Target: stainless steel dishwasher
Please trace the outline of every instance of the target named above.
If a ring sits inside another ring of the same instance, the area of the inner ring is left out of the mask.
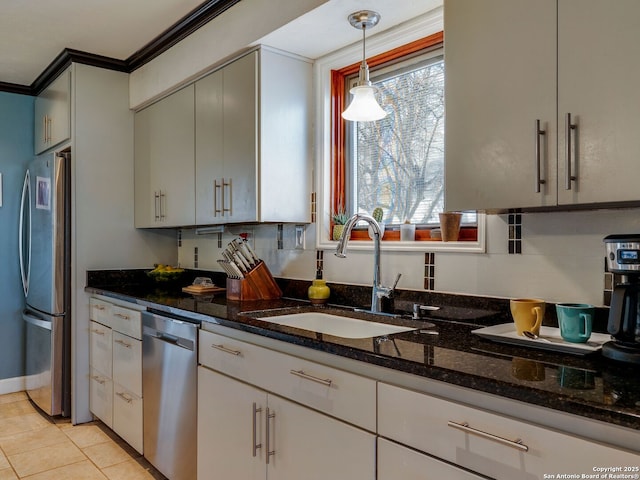
[[[142,349],[143,385],[144,455],[160,472],[171,480],[192,480],[196,478],[197,404],[197,351],[198,325],[151,312],[144,312],[142,316],[143,328]]]

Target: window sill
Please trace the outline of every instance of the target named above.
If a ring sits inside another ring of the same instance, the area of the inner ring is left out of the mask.
[[[460,239],[454,242],[445,242],[430,238],[430,230],[416,230],[416,241],[399,241],[399,230],[385,230],[381,245],[381,251],[432,252],[486,253],[486,240],[485,227],[486,223],[485,214],[478,213],[478,224],[476,228],[462,227]],[[373,250],[373,241],[369,238],[367,229],[353,229],[348,248],[352,250]],[[317,230],[317,248],[323,250],[335,250],[338,242],[328,239],[328,222]]]
[[[459,242],[477,242],[478,236],[478,227],[464,227],[460,229]],[[439,242],[442,240],[438,238],[431,238],[431,229],[417,229],[415,233],[415,242]],[[369,241],[370,239],[367,229],[355,229],[351,232],[350,241]],[[386,228],[382,240],[384,242],[391,241],[400,242],[400,233],[399,229]]]

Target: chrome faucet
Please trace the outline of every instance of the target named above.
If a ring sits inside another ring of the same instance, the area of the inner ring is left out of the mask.
[[[347,244],[353,227],[361,220],[365,221],[372,227],[374,244],[374,270],[371,306],[370,313],[383,313],[381,306],[383,297],[390,297],[398,282],[400,273],[397,278],[394,287],[386,287],[380,284],[381,275],[380,256],[382,232],[378,223],[372,216],[359,213],[354,215],[346,222],[342,235],[339,240],[335,255],[340,258],[345,258],[346,254]]]

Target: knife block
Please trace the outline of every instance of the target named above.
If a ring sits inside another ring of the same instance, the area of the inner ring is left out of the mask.
[[[282,291],[276,283],[268,268],[264,262],[260,261],[252,270],[246,273],[244,278],[241,279],[227,278],[227,299],[232,300],[262,300],[277,299],[282,296]]]

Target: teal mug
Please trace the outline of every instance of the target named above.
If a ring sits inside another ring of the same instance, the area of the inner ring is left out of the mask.
[[[594,305],[571,303],[556,304],[556,309],[559,327],[561,336],[565,341],[575,343],[583,343],[587,342],[591,335],[592,331],[592,326],[594,314]]]

